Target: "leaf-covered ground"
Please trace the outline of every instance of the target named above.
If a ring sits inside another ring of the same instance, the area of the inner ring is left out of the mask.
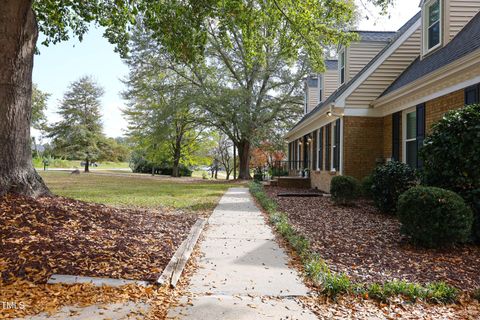
[[[97,204],[92,204],[61,197],[50,197],[35,199],[12,195],[0,196],[0,285],[5,285],[21,279],[40,284],[45,282],[51,274],[63,274],[145,280],[155,280],[167,264],[176,249],[186,236],[196,219],[195,214],[137,209],[120,209]]]
[[[361,201],[354,207],[343,207],[334,205],[329,197],[277,197],[278,192],[302,192],[302,190],[283,189],[278,187],[266,187],[267,193],[279,202],[279,209],[287,214],[290,221],[294,227],[311,241],[312,248],[325,260],[332,270],[346,273],[355,280],[362,282],[382,282],[395,279],[403,279],[413,282],[425,283],[435,281],[444,281],[458,288],[469,291],[480,287],[480,246],[472,245],[464,245],[438,250],[416,248],[409,244],[408,240],[400,234],[400,224],[395,217],[379,213],[369,202]]]

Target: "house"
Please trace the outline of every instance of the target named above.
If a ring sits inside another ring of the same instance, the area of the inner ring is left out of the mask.
[[[420,2],[421,10],[396,32],[359,32],[360,40],[340,49],[337,68],[338,88],[327,96],[318,98],[319,103],[314,106],[315,100],[306,99],[305,115],[286,135],[288,146],[288,168],[290,176],[298,176],[308,168],[310,172],[310,186],[325,191],[329,191],[331,178],[336,175],[348,175],[361,179],[370,173],[377,164],[392,160],[402,161],[416,168],[423,166],[417,154],[432,125],[442,117],[445,112],[479,100],[480,66],[480,0],[430,0]],[[318,77],[326,77],[328,70]]]

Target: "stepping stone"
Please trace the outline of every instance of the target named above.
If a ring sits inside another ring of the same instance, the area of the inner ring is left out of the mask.
[[[69,275],[65,275],[53,274],[46,283],[50,284],[61,283],[66,284],[89,283],[98,286],[104,286],[102,285],[108,286],[117,287],[130,284],[134,284],[144,286],[150,285],[150,283],[146,281],[142,281],[121,279],[104,278],[94,277],[89,277]]]

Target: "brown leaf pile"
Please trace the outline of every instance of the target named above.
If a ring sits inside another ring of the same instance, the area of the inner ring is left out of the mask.
[[[155,307],[156,314],[161,315],[165,315],[170,302],[174,296],[172,290],[166,287],[162,287],[156,288],[151,286],[145,287],[133,285],[128,285],[116,288],[107,286],[99,287],[88,284],[62,285],[63,284],[37,284],[24,280],[18,280],[7,285],[3,285],[0,291],[0,301],[5,302],[15,302],[15,308],[0,308],[0,319],[7,319],[21,317],[37,314],[43,312],[53,314],[60,308],[67,305],[86,306],[96,304],[103,304],[130,301],[142,301],[151,302]],[[163,312],[158,307],[164,305]],[[158,318],[152,315],[148,318]]]
[[[59,197],[50,197],[35,199],[10,194],[0,198],[0,284],[3,288],[7,284],[20,280],[27,280],[37,284],[44,283],[52,273],[63,274],[144,280],[156,280],[181,242],[185,238],[197,218],[193,215],[133,209],[121,209]]]
[[[339,320],[350,319],[366,320],[391,319],[419,320],[417,319],[434,320],[444,319],[453,320],[477,320],[480,316],[480,303],[477,301],[462,301],[458,304],[444,305],[434,305],[417,302],[413,304],[400,301],[393,303],[385,304],[371,300],[367,300],[347,296],[334,301],[329,300],[322,297],[306,297],[300,298],[300,302],[317,315],[319,319]]]
[[[461,289],[469,291],[480,287],[480,246],[470,245],[464,245],[438,250],[417,248],[411,245],[405,237],[400,234],[400,224],[394,216],[386,215],[379,212],[369,203],[365,201],[359,201],[355,207],[344,207],[334,205],[330,198],[322,197],[277,197],[277,193],[301,191],[276,187],[266,187],[267,193],[279,203],[279,209],[287,214],[290,221],[295,229],[307,237],[310,241],[313,249],[318,252],[321,256],[333,270],[346,273],[355,280],[362,282],[382,282],[395,279],[403,279],[414,282],[425,283],[435,281],[444,281]]]

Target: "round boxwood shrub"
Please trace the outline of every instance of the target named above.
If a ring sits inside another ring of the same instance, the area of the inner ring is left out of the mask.
[[[361,184],[361,190],[362,196],[368,199],[372,199],[373,197],[372,187],[373,183],[373,175],[371,174],[362,179]]]
[[[398,207],[397,214],[402,225],[401,229],[403,233],[411,238],[415,244],[427,247],[438,247],[456,243],[466,242],[470,238],[473,219],[473,214],[471,209],[459,195],[451,191],[435,187],[430,187],[418,186],[410,189],[400,196],[398,203]]]
[[[425,139],[425,144],[420,153],[424,164],[422,176],[422,183],[443,188],[454,191],[464,198],[467,203],[470,204],[476,213],[476,218],[475,229],[477,238],[480,239],[480,125],[480,105],[469,105],[461,109],[448,112],[443,118],[432,127],[432,131],[429,136]]]
[[[337,204],[344,205],[350,205],[359,197],[360,193],[360,185],[357,179],[353,177],[349,176],[336,176],[332,178],[330,190],[332,200]]]
[[[372,184],[371,188],[372,192],[372,196],[375,204],[381,211],[394,213],[396,210],[398,198],[401,194],[416,184],[416,178],[415,171],[409,166],[403,163],[396,161],[391,161],[383,165],[376,167],[372,175]]]

